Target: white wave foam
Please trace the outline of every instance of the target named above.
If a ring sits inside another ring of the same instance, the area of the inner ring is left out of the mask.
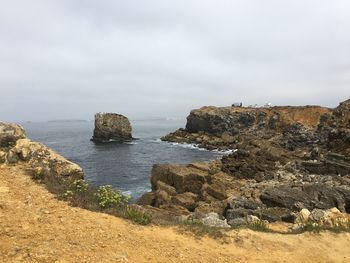
[[[139,143],[132,141],[134,142],[127,142],[124,144],[133,145],[137,145]]]
[[[198,146],[200,145],[194,144],[182,143],[170,142],[171,145],[177,146],[189,149],[194,149],[202,151],[209,151],[214,152],[216,153],[225,155],[230,154],[237,151],[237,149],[225,150],[221,150],[217,149],[213,150],[209,150],[205,148],[201,147]]]

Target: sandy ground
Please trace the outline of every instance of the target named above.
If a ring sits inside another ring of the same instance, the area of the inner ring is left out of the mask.
[[[71,207],[64,202],[56,200],[43,186],[36,183],[25,173],[24,169],[18,167],[0,167],[0,262],[152,262],[289,262],[350,262],[350,234],[346,233],[338,234],[327,232],[320,234],[284,235],[280,234],[255,232],[248,230],[230,231],[226,239],[218,240],[207,237],[199,238],[190,233],[184,233],[173,227],[145,226],[135,225],[125,220],[104,214]]]

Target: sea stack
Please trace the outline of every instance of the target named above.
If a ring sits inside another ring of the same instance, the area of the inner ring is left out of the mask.
[[[132,141],[132,128],[130,122],[127,117],[119,114],[113,113],[96,113],[95,116],[95,126],[93,136],[91,140],[95,142],[105,142],[114,141],[119,142]]]

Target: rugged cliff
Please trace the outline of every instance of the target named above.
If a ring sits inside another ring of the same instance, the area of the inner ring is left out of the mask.
[[[226,107],[222,108],[212,107],[205,107],[191,112],[187,119],[186,129],[181,129],[162,138],[163,140],[184,143],[193,143],[208,149],[231,149],[235,151],[212,163],[183,166],[158,165],[153,168],[151,181],[153,191],[141,198],[140,203],[176,210],[180,213],[192,213],[200,217],[203,212],[216,212],[231,225],[246,223],[246,216],[251,215],[270,221],[297,222],[300,210],[305,209],[312,211],[325,210],[335,207],[343,212],[350,213],[350,164],[349,139],[350,99],[333,109],[316,106],[256,108]]]
[[[24,130],[20,125],[1,122],[0,125],[0,137],[2,143],[0,149],[0,163],[10,164],[13,165],[17,163],[25,163],[31,172],[40,175],[50,174],[56,176],[68,177],[78,179],[84,176],[82,168],[76,164],[66,159],[41,143],[35,142],[27,138]]]

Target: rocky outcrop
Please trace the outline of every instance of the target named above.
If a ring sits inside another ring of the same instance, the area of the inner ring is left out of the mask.
[[[0,122],[0,147],[4,147],[13,146],[19,138],[20,139],[26,138],[26,134],[24,130],[20,125],[11,123]]]
[[[195,213],[205,207],[205,213],[214,211],[225,217],[230,225],[247,224],[247,217],[254,217],[271,222],[278,221],[295,222],[298,213],[301,209],[318,210],[325,211],[334,207],[345,213],[349,213],[350,205],[349,197],[350,183],[350,100],[341,103],[335,110],[316,106],[292,107],[255,108],[233,107],[205,107],[191,112],[187,119],[186,129],[180,129],[162,138],[162,140],[183,143],[192,143],[208,149],[234,150],[231,154],[223,156],[217,167],[222,171],[215,176],[216,180],[220,180],[220,176],[227,179],[220,181],[224,184],[218,185],[212,183],[210,173],[204,175],[197,171],[193,171],[183,180],[178,180],[174,188],[176,192],[182,188],[186,194],[186,203],[182,196],[176,204],[185,208],[186,212]],[[156,176],[152,176],[152,180],[161,180],[173,186],[172,181],[173,176],[164,171],[158,171]],[[211,198],[203,199],[203,189],[213,197],[218,198],[222,203],[213,202]],[[154,200],[160,199],[156,192],[160,189],[155,187],[152,192]],[[216,208],[224,203],[227,203],[224,210]],[[196,189],[185,189],[189,185]],[[195,197],[189,195],[188,192],[195,194]],[[226,193],[219,198],[221,193]]]
[[[226,200],[228,196],[227,187],[234,181],[233,178],[225,174],[220,171],[220,162],[215,161],[208,163],[194,163],[186,166],[173,164],[155,165],[152,170],[151,182],[152,186],[152,192],[146,193],[139,199],[138,203],[144,205],[151,205],[159,208],[170,209],[181,214],[188,214],[194,212],[202,215],[211,212],[216,212],[222,215],[226,204]]]
[[[323,137],[323,143],[327,149],[350,156],[350,99],[339,104],[339,106],[331,112],[322,116],[320,123],[318,127],[318,133]]]
[[[92,141],[97,142],[105,142],[114,141],[118,142],[131,141],[132,139],[132,128],[130,122],[127,117],[119,114],[113,113],[97,113],[95,116],[95,126]]]
[[[317,106],[311,106],[295,107],[287,106],[283,107],[261,108],[223,107],[213,107],[211,106],[191,111],[187,119],[186,129],[180,129],[163,137],[162,140],[167,141],[183,143],[192,143],[196,144],[200,147],[211,149],[218,149],[225,150],[238,148],[241,136],[247,136],[268,139],[274,138],[283,147],[292,150],[298,147],[311,146],[319,141],[318,136],[314,136],[314,131],[319,123],[322,116],[327,113],[331,113],[331,109]]]
[[[83,178],[84,176],[82,168],[78,165],[66,159],[57,153],[40,143],[32,141],[28,139],[21,139],[17,141],[15,146],[8,151],[7,156],[7,162],[13,164],[19,162],[24,162],[34,169],[34,171],[43,175],[48,174],[79,179]]]
[[[81,167],[74,163],[69,161],[57,153],[40,143],[32,141],[26,138],[25,131],[21,126],[14,124],[9,124],[1,122],[0,125],[0,138],[3,143],[0,149],[0,163],[16,164],[20,162],[27,165],[32,169],[34,173],[43,175],[48,174],[79,179],[83,178],[84,175]]]

